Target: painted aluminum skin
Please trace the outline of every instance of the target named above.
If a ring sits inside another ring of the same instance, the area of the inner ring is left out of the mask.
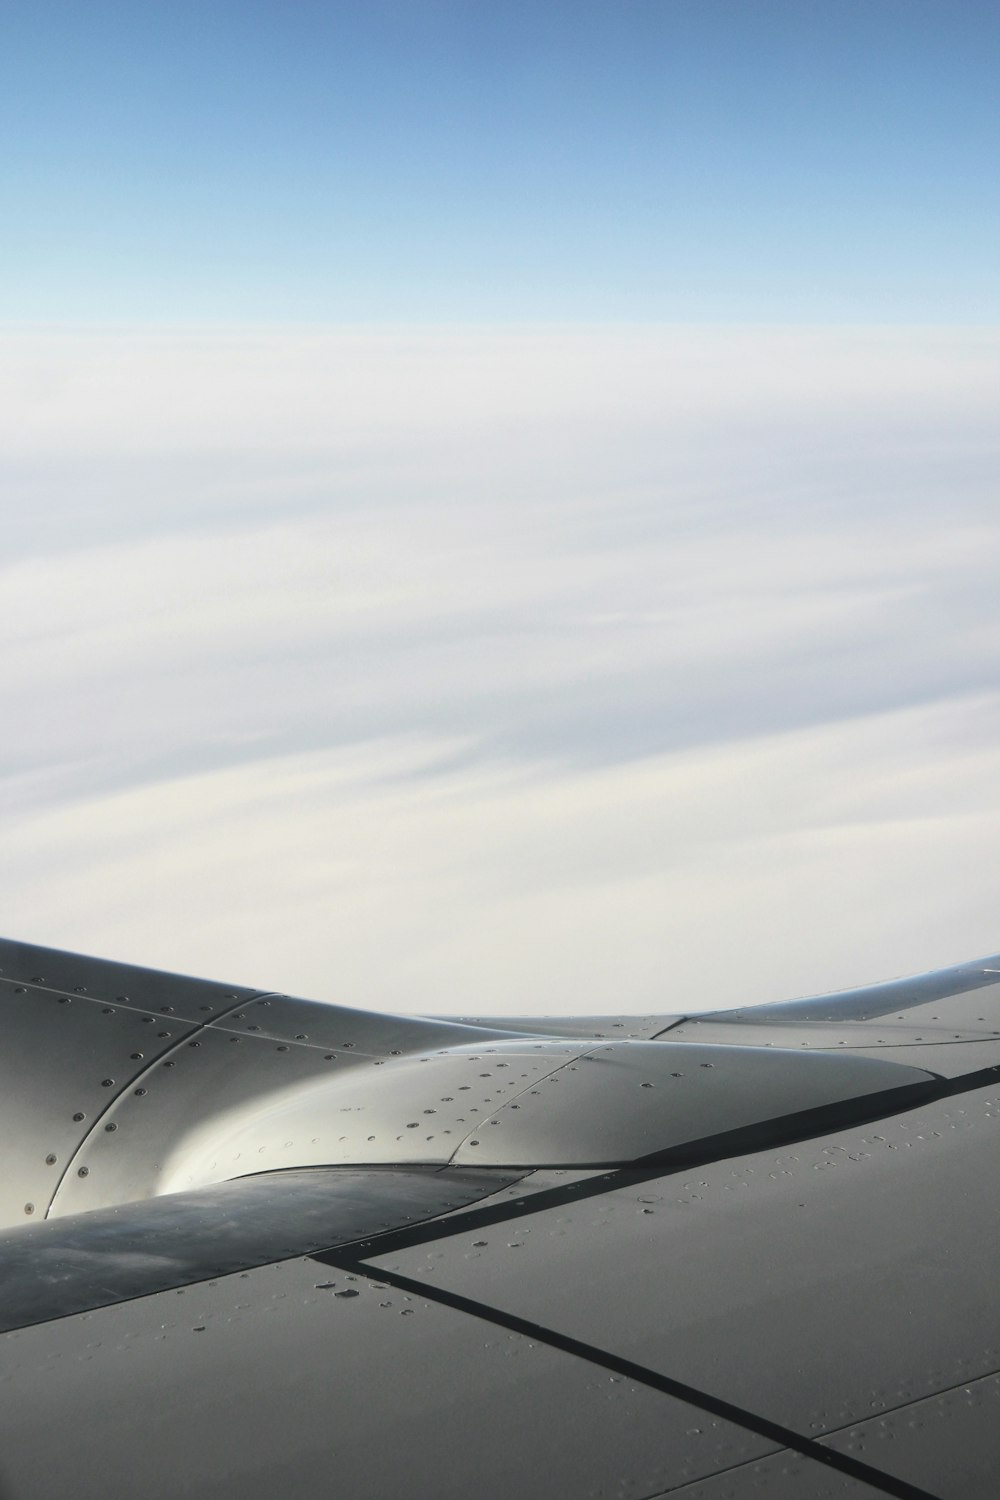
[[[134,1496],[360,1497],[682,1497],[715,1500],[898,1496],[994,1500],[1000,1491],[1000,959],[833,996],[718,1014],[512,1020],[381,1016],[0,942],[0,1431],[0,1500]]]

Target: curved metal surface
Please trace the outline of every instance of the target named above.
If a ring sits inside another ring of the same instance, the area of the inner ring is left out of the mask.
[[[1000,1478],[991,1432],[1000,1354],[994,1250],[1000,1198],[1000,1042],[990,1013],[1000,995],[988,962],[818,1001],[676,1021],[661,1040],[598,1041],[596,1019],[516,1035],[439,1020],[377,1016],[254,992],[225,990],[226,1016],[194,981],[130,970],[152,1010],[89,988],[102,966],[70,993],[50,986],[87,973],[85,960],[30,949],[34,978],[10,977],[11,945],[0,944],[0,1048],[9,1039],[7,1171],[12,1190],[39,1172],[38,1142],[75,1098],[85,1102],[59,1150],[70,1157],[49,1221],[0,1236],[8,1320],[50,1319],[0,1335],[0,1494],[7,1500],[115,1494],[298,1497],[337,1489],[357,1500],[403,1496],[704,1495],[816,1500],[822,1495],[993,1500]],[[512,1175],[543,1162],[560,1169],[511,1185]],[[945,1434],[937,1469],[929,1429]],[[160,1051],[130,1039],[152,1033]]]
[[[52,1205],[52,1214],[61,1216],[158,1194],[180,1192],[241,1175],[287,1167],[360,1164],[446,1164],[465,1135],[507,1098],[514,1098],[578,1052],[579,1044],[529,1041],[379,1060],[359,1054],[328,1053],[308,1044],[286,1043],[207,1028],[160,1061],[134,1088],[115,1099],[102,1124],[79,1151]]]
[[[667,1031],[685,1019],[681,1014],[658,1014],[654,1015],[600,1015],[537,1017],[514,1016],[508,1017],[480,1018],[462,1016],[451,1019],[469,1026],[503,1030],[508,1034],[557,1038],[575,1038],[612,1041],[651,1039]],[[443,1021],[450,1019],[444,1016],[435,1018]]]
[[[757,1025],[773,1020],[783,1024],[801,1021],[867,1021],[895,1015],[900,1020],[912,1020],[919,1024],[926,1019],[926,1007],[936,1001],[950,1001],[945,1019],[982,1017],[979,991],[993,989],[994,993],[986,1003],[995,1004],[999,996],[1000,954],[939,970],[842,991],[772,1004],[707,1013],[713,1019]]]
[[[774,1050],[638,1042],[605,1045],[570,1063],[491,1116],[460,1148],[453,1159],[460,1164],[517,1164],[525,1166],[595,1166],[627,1163],[709,1138],[852,1101],[870,1101],[873,1095],[932,1085],[931,1075],[898,1062]]]
[[[196,1130],[201,1122],[241,1109],[252,1114],[269,1094],[309,1082],[329,1071],[363,1065],[339,1060],[315,1047],[236,1037],[206,1027],[173,1047],[131,1087],[117,1094],[100,1123],[79,1149],[52,1203],[51,1214],[61,1216],[110,1206],[193,1185],[181,1179],[167,1179],[165,1168],[170,1155],[187,1133]],[[255,1149],[253,1160],[242,1161],[214,1179],[266,1170],[277,1163],[261,1159]],[[300,1165],[294,1160],[282,1164]]]
[[[329,1050],[383,1058],[436,1048],[482,1045],[517,1034],[508,1027],[485,1023],[476,1025],[440,1019],[369,1012],[272,993],[252,999],[213,1024],[242,1035],[257,1036],[277,1041],[306,1043]]]
[[[745,1048],[779,1048],[813,1050],[907,1048],[949,1043],[981,1042],[1000,1039],[1000,1026],[993,1030],[990,1020],[1000,1021],[1000,1015],[990,1016],[988,1007],[980,1004],[979,1009],[987,1011],[975,1028],[940,1022],[937,1016],[925,1015],[923,1024],[883,1018],[870,1022],[808,1022],[788,1023],[775,1019],[753,1022],[749,1017],[744,1021],[730,1022],[723,1018],[690,1018],[669,1032],[667,1039],[672,1043],[687,1042],[730,1045]]]
[[[200,1025],[240,1003],[261,995],[260,989],[235,986],[62,951],[0,938],[0,976],[15,984],[43,993],[78,995],[128,1008],[157,1013]]]
[[[0,1099],[2,1103],[2,1171],[0,1175],[0,1226],[17,1224],[45,1216],[72,1159],[93,1126],[123,1089],[130,1087],[151,1062],[193,1031],[191,1023],[74,995],[63,995],[29,988],[9,980],[0,980]]]

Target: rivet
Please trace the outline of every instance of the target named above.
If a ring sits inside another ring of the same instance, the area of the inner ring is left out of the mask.
[[[110,1078],[105,1078],[107,1079],[102,1080],[102,1087],[108,1088],[114,1086],[114,1080]]]
[[[107,1124],[104,1128],[107,1133],[112,1133],[116,1131],[118,1127],[116,1123],[112,1122]]]
[[[54,1165],[57,1160],[56,1154],[51,1153],[46,1156],[45,1160],[47,1165]]]
[[[130,1055],[131,1060],[141,1060],[143,1057],[143,1053],[139,1052],[135,1052]]]
[[[144,1096],[147,1092],[145,1088],[138,1088],[134,1090],[134,1096]]]
[[[72,1117],[75,1122],[82,1122],[85,1118],[85,1114],[81,1112],[77,1112]]]
[[[89,1167],[84,1166],[77,1170],[79,1178],[84,1178],[89,1175]]]
[[[31,1216],[34,1212],[34,1204],[29,1202],[24,1205],[24,1210],[25,1214]]]

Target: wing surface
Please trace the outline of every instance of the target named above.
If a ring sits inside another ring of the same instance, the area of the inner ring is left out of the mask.
[[[911,982],[837,997],[684,1019],[661,1037],[604,1038],[592,1024],[549,1031],[374,1017],[244,992],[229,1015],[194,1023],[90,1120],[72,1158],[78,1197],[42,1221],[12,1214],[0,1244],[7,1331],[0,1334],[0,1497],[300,1497],[500,1496],[806,1500],[816,1497],[993,1500],[1000,1491],[1000,1299],[995,1291],[1000,1200],[1000,994],[988,960]],[[58,990],[24,985],[2,953],[21,1065],[62,1024]],[[208,1173],[213,1148],[224,1175],[171,1193],[162,1160]],[[19,1138],[41,1156],[51,1120],[43,1111]],[[322,1159],[384,1147],[382,1162]],[[140,1106],[156,1095],[155,1127],[144,1127]],[[74,1086],[69,1062],[50,1088]],[[169,1092],[190,1057],[190,1084]]]

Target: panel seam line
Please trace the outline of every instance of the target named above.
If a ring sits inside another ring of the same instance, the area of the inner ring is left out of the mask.
[[[872,1486],[899,1500],[940,1500],[939,1496],[836,1450],[822,1447],[818,1441],[698,1388],[627,1359],[479,1301],[346,1256],[327,1255],[322,1256],[324,1263],[387,1285],[488,1322],[598,1366],[727,1421],[809,1459]]]

